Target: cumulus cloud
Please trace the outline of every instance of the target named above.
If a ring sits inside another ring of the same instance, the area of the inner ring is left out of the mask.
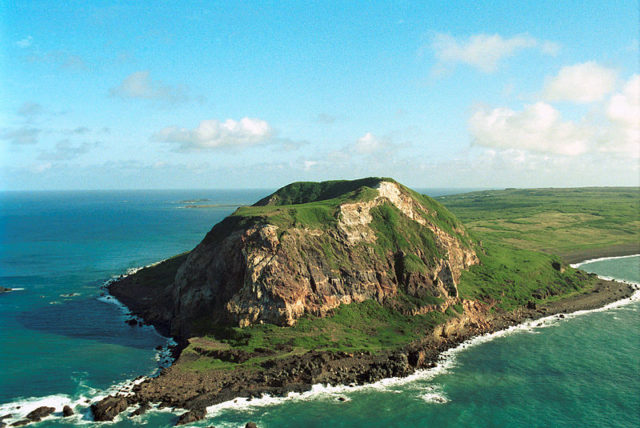
[[[318,161],[310,160],[305,160],[303,163],[303,169],[306,171],[308,171],[313,167],[318,164]]]
[[[28,126],[23,126],[19,128],[7,128],[0,130],[0,139],[10,142],[11,144],[22,145],[36,144],[38,142],[38,138],[42,130],[40,129]]]
[[[26,37],[16,42],[16,45],[21,48],[27,48],[31,46],[33,42],[33,37],[29,35],[29,36]]]
[[[543,54],[556,55],[561,47],[557,43],[548,41],[540,41],[528,35],[519,35],[509,38],[504,38],[499,35],[477,34],[465,39],[456,38],[448,34],[439,33],[434,36],[432,43],[432,48],[439,63],[435,70],[441,71],[448,65],[454,65],[459,63],[466,64],[487,73],[496,71],[501,60],[507,57],[515,55],[518,51],[529,48],[538,48]]]
[[[608,94],[614,90],[616,81],[616,71],[599,65],[594,61],[568,66],[562,68],[557,75],[548,80],[544,89],[544,98],[548,101],[570,101],[580,103],[587,103],[602,100]]]
[[[380,151],[388,146],[388,141],[379,138],[369,132],[358,139],[355,144],[354,148],[357,153],[364,154],[371,154]]]
[[[179,150],[185,151],[237,146],[247,146],[266,142],[273,136],[274,132],[270,125],[264,120],[246,117],[237,121],[230,118],[223,122],[214,119],[204,120],[194,129],[190,129],[174,127],[167,127],[155,133],[151,138],[156,141],[174,143],[179,143]]]
[[[622,91],[613,95],[605,102],[598,104],[596,108],[578,122],[564,120],[559,110],[545,102],[538,102],[517,111],[505,107],[476,109],[469,119],[469,128],[475,145],[502,150],[519,150],[535,153],[575,156],[586,154],[609,154],[636,159],[640,157],[640,75],[636,74],[629,79]]]
[[[633,154],[637,159],[640,155],[640,74],[635,74],[629,80],[624,87],[622,92],[613,95],[608,102],[606,108],[606,113],[607,117],[611,122],[612,126],[608,136],[608,140],[618,141],[618,144],[613,146],[605,146],[604,150],[617,151],[629,153]]]
[[[84,142],[80,144],[74,145],[67,139],[58,142],[53,151],[46,152],[42,152],[38,157],[39,160],[54,161],[70,160],[78,157],[88,152],[99,145],[98,141],[93,143]]]
[[[142,99],[162,101],[172,103],[184,102],[189,100],[185,87],[171,86],[159,81],[151,79],[149,71],[139,71],[133,73],[125,78],[120,84],[109,91],[110,95],[125,99]]]
[[[508,108],[499,108],[491,109],[481,108],[474,112],[469,121],[470,130],[476,144],[481,146],[504,149],[522,149],[530,151],[552,153],[566,155],[578,155],[587,152],[592,132],[588,127],[578,125],[570,121],[563,121],[560,112],[550,105],[543,102],[540,102],[527,106],[521,111],[515,111]]]

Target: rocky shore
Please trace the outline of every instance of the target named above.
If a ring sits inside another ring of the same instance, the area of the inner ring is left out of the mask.
[[[150,403],[160,403],[159,407],[189,410],[177,419],[175,424],[184,424],[203,419],[206,415],[206,407],[241,397],[252,398],[268,394],[272,396],[284,396],[291,392],[302,392],[310,390],[313,384],[344,385],[358,385],[375,382],[384,378],[408,376],[417,370],[433,367],[441,353],[473,337],[494,332],[531,320],[549,316],[599,308],[605,305],[631,296],[637,288],[631,285],[614,281],[598,280],[589,291],[537,306],[532,302],[525,307],[511,312],[492,312],[490,305],[469,301],[464,302],[464,314],[426,333],[425,337],[398,350],[379,353],[361,352],[356,353],[313,351],[278,359],[266,359],[258,369],[211,370],[203,373],[184,370],[182,365],[196,355],[180,355],[175,364],[163,370],[158,377],[148,379],[136,385],[129,395],[109,396],[91,406],[96,421],[108,421],[132,406],[138,406],[130,416],[143,413],[150,407]],[[244,357],[227,355],[229,359]]]

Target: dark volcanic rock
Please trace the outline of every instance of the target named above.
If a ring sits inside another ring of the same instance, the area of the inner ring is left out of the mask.
[[[73,409],[70,406],[66,405],[63,408],[63,416],[66,417],[72,416],[74,413]]]
[[[55,411],[55,408],[51,407],[43,406],[41,406],[29,413],[26,417],[28,419],[32,421],[38,421],[43,418],[47,416],[48,416]]]
[[[127,398],[122,396],[108,396],[98,402],[91,405],[91,409],[93,413],[95,421],[111,421],[120,413],[126,409],[129,405]]]
[[[248,422],[245,426],[245,428],[257,428],[257,427],[256,423],[252,422]]]
[[[196,409],[188,412],[180,416],[179,420],[177,421],[176,425],[182,425],[198,421],[205,418],[207,412],[203,409]]]
[[[125,321],[125,323],[133,327],[134,325],[135,327],[138,323],[136,319],[132,318],[130,319]]]
[[[31,423],[34,422],[28,419],[24,419],[13,423],[11,426],[13,426],[17,427],[26,425]]]
[[[144,402],[134,411],[128,416],[133,417],[141,415],[142,415],[148,411],[151,407],[149,403],[148,402]]]

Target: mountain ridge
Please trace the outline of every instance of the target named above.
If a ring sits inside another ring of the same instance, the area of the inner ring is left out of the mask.
[[[303,182],[293,183],[280,189],[251,206],[241,207],[214,227],[192,251],[150,269],[147,273],[162,272],[179,264],[172,282],[165,277],[153,286],[136,286],[135,277],[110,286],[111,293],[138,312],[148,321],[161,326],[172,335],[182,337],[200,334],[221,324],[244,327],[262,322],[291,327],[304,314],[323,316],[339,306],[370,299],[414,313],[431,310],[436,303],[459,304],[457,286],[462,271],[478,262],[473,241],[459,221],[435,200],[412,191],[392,179],[372,177],[353,181]]]

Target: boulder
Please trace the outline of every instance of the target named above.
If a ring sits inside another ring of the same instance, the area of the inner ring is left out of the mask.
[[[109,396],[91,405],[91,409],[94,416],[94,420],[100,422],[107,421],[111,421],[120,413],[126,409],[129,405],[127,398],[123,396]]]
[[[149,403],[145,402],[146,403],[143,403],[134,411],[128,416],[132,417],[142,415],[147,412],[150,408],[151,407]]]
[[[70,406],[66,405],[63,408],[62,412],[64,417],[68,417],[73,415],[74,413],[74,412]]]
[[[26,416],[26,418],[32,421],[39,421],[43,418],[50,415],[51,414],[55,411],[55,407],[53,407],[42,406],[37,408],[31,412]]]
[[[256,423],[252,422],[248,422],[245,426],[245,428],[257,428],[257,427]]]
[[[206,411],[203,409],[195,409],[181,415],[179,419],[175,425],[182,425],[198,421],[204,419],[206,415]]]

